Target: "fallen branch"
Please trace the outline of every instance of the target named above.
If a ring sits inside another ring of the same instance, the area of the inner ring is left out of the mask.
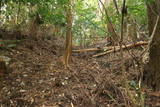
[[[112,50],[119,47],[119,46],[106,46],[106,47],[97,47],[97,48],[79,49],[79,50],[72,50],[72,52],[74,52],[74,53],[80,53],[81,52],[109,51],[109,50]],[[147,45],[149,43],[145,41],[141,41],[134,44],[130,44],[126,46],[132,47],[131,46],[135,47],[134,46],[137,46],[138,45],[138,46],[140,45],[141,46],[141,45]],[[125,46],[122,46],[125,47]],[[130,46],[131,45],[131,46]]]
[[[107,46],[109,47],[104,47],[100,48],[102,47],[92,48],[86,49],[74,50],[72,51],[77,53],[80,52],[89,52],[100,51],[104,51],[109,50],[113,48],[113,46]]]
[[[122,45],[122,49],[129,49],[139,46],[147,45],[149,43],[145,41],[141,41],[139,42],[138,42],[134,44]],[[109,53],[116,52],[120,51],[120,46],[114,46],[113,48],[107,51],[94,55],[93,56],[93,57],[97,57],[105,55]]]

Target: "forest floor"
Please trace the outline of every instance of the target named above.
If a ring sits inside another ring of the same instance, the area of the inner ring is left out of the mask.
[[[90,54],[94,53],[85,53],[77,54],[73,53],[72,62],[69,69],[65,69],[61,61],[61,57],[63,54],[63,49],[64,39],[52,36],[48,37],[38,37],[38,39],[34,38],[34,37],[18,35],[16,32],[11,33],[5,32],[5,40],[18,39],[20,40],[15,47],[11,48],[0,48],[0,55],[2,55],[11,58],[7,73],[0,77],[0,106],[3,107],[138,107],[142,107],[143,104],[147,105],[144,107],[160,107],[160,95],[154,93],[150,90],[146,88],[138,88],[139,73],[140,65],[133,59],[135,58],[137,59],[142,50],[141,48],[130,50],[130,52],[126,51],[124,53],[124,67],[126,72],[121,72],[121,64],[120,53],[113,53],[102,57],[96,58],[92,58]],[[136,55],[133,57],[130,53]]]

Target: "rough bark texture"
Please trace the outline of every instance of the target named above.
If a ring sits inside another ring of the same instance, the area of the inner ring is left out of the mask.
[[[151,41],[150,46],[149,61],[147,65],[145,66],[144,71],[144,82],[150,87],[157,91],[160,91],[160,20],[159,20],[154,34]],[[154,28],[154,26],[156,23],[157,16],[160,16],[160,7],[159,9],[160,4],[160,0],[155,0],[155,2],[153,2],[147,5],[148,17],[148,24],[149,34],[151,35]]]

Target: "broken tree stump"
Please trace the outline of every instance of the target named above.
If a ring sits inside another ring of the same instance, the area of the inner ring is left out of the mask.
[[[11,59],[5,56],[0,56],[0,76],[2,76],[8,72],[8,66]]]

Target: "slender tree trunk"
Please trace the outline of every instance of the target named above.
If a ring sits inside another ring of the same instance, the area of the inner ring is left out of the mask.
[[[103,4],[102,0],[99,0],[99,1],[101,4],[103,8],[104,14],[105,12],[106,22],[106,26],[108,31],[111,36],[111,41],[108,42],[111,42],[112,45],[116,45],[118,40],[119,39],[117,34],[116,33],[115,28],[114,30],[114,26],[110,19],[107,9],[105,5],[106,3],[106,5],[110,3],[111,2],[106,0]]]
[[[80,34],[80,46],[83,47],[83,36],[81,35],[83,35],[81,31]],[[83,32],[82,27],[80,27],[80,28]]]
[[[72,7],[71,9],[72,0],[69,0],[69,4],[68,2],[66,17],[67,21],[67,25],[66,40],[66,47],[64,56],[64,60],[65,68],[68,68],[69,67],[69,63],[71,62],[72,46]]]
[[[150,87],[157,91],[160,91],[160,20],[157,20],[160,15],[160,0],[155,0],[155,1],[150,3],[150,4],[147,5],[148,17],[148,25],[149,33],[152,37],[152,39],[150,44],[149,53],[150,51],[149,56],[149,61],[144,68],[144,74],[143,78],[145,83]],[[156,25],[158,26],[155,26]]]
[[[114,5],[116,9],[118,16],[120,14],[119,11],[117,3],[117,0],[113,0]]]
[[[2,9],[2,1],[0,1],[0,15],[1,17]]]
[[[21,4],[19,0],[18,2],[18,7],[16,20],[16,24],[18,24],[20,14]]]

